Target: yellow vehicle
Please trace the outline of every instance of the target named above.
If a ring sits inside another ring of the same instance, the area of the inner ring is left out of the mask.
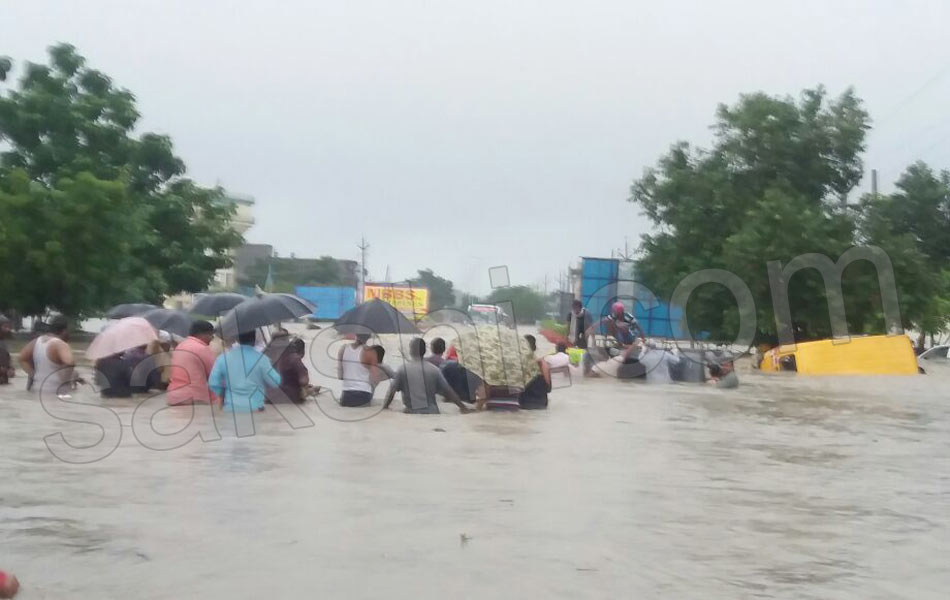
[[[780,346],[767,351],[759,368],[764,372],[791,371],[811,375],[918,375],[918,366],[910,339],[904,335],[885,336],[878,335],[836,340],[830,339],[799,343],[792,346]]]

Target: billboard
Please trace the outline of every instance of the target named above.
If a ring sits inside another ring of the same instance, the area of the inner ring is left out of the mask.
[[[390,304],[405,315],[411,318],[413,316],[419,317],[428,313],[429,300],[428,295],[429,290],[424,287],[417,287],[402,285],[365,283],[363,301],[374,299],[380,299]]]

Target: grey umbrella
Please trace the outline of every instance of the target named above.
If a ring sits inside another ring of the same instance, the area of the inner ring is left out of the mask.
[[[313,306],[301,299],[290,294],[266,294],[260,297],[249,299],[235,307],[221,318],[220,328],[225,338],[233,338],[239,333],[248,332],[283,321],[288,321],[313,313]]]
[[[301,307],[309,312],[305,314],[312,314],[316,309],[316,305],[293,294],[285,293],[268,293],[260,296],[262,298],[276,297],[281,302],[294,307]]]
[[[391,305],[379,299],[374,299],[357,306],[341,316],[334,324],[334,328],[341,333],[403,334],[416,334],[420,333],[418,328],[400,312]]]
[[[120,304],[113,307],[105,314],[106,318],[111,319],[120,319],[132,316],[139,316],[146,312],[159,308],[158,306],[152,304],[142,303],[129,303],[125,304]]]
[[[159,330],[163,330],[183,338],[189,336],[193,320],[192,316],[183,311],[158,308],[139,315],[146,320],[154,327]]]
[[[230,310],[239,304],[249,299],[248,297],[237,293],[229,292],[222,292],[218,293],[211,293],[203,295],[195,301],[190,310],[192,314],[211,316],[217,316]]]

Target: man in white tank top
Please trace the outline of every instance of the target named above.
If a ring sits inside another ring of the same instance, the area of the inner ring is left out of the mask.
[[[342,391],[340,402],[341,406],[353,407],[369,405],[372,399],[373,388],[370,367],[375,363],[375,353],[366,347],[366,343],[370,337],[368,334],[357,334],[354,341],[343,346],[338,353],[338,378],[343,380]]]
[[[73,371],[75,364],[72,352],[68,344],[69,334],[69,322],[64,316],[56,316],[49,322],[49,332],[34,339],[22,349],[18,357],[20,365],[28,375],[27,389],[45,390],[54,393],[63,393],[63,384],[69,384],[82,380],[75,376]]]

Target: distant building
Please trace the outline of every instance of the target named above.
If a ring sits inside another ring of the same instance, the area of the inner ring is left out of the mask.
[[[255,222],[252,211],[256,201],[252,196],[231,193],[227,193],[221,202],[233,205],[236,209],[230,223],[232,227],[242,235],[253,226]],[[228,268],[215,270],[215,276],[210,288],[218,290],[232,290],[236,288],[236,278],[234,266]],[[192,293],[181,293],[167,297],[164,303],[165,307],[179,309],[188,307],[192,304],[194,297]],[[241,249],[240,248],[232,252],[232,256],[237,262],[237,255]]]
[[[258,262],[272,258],[274,254],[273,246],[268,244],[246,244],[234,250],[234,261],[232,267],[236,281],[242,280],[248,278],[248,270]]]
[[[239,233],[243,234],[252,227],[255,222],[253,215],[253,208],[255,204],[255,200],[252,196],[239,194],[228,193],[221,201],[232,204],[236,209],[231,221],[231,226]],[[214,287],[227,290],[234,289],[237,285],[236,264],[232,267],[216,270],[214,282]],[[237,262],[237,250],[233,256]],[[268,246],[272,252],[272,247]]]

